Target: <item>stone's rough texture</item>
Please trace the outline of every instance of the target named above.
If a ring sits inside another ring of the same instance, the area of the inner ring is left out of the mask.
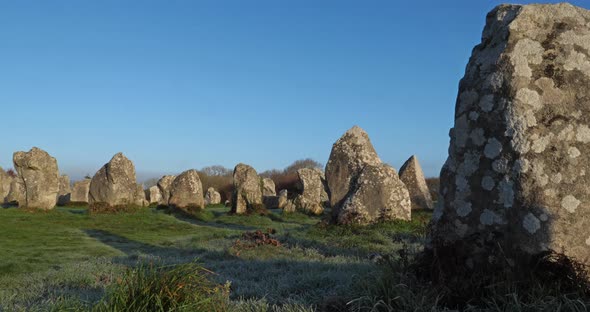
[[[59,173],[56,159],[52,157],[46,152],[35,147],[28,152],[18,152],[14,153],[13,158],[14,167],[18,174],[19,183],[23,186],[24,194],[23,200],[19,200],[19,207],[41,209],[46,210],[53,209],[56,205],[59,188]]]
[[[232,197],[232,212],[238,214],[242,214],[263,208],[263,183],[261,179],[258,175],[255,169],[250,166],[243,164],[238,164],[234,170],[233,177],[234,189]]]
[[[275,184],[273,180],[269,178],[264,178],[263,181],[263,196],[276,196]]]
[[[459,89],[448,159],[441,172],[440,200],[433,215],[432,246],[439,253],[448,255],[450,263],[469,263],[471,267],[483,267],[502,261],[496,254],[512,263],[550,249],[590,265],[590,249],[585,242],[590,235],[590,198],[589,193],[590,175],[586,175],[590,161],[590,44],[590,12],[566,3],[553,5],[501,5],[488,14],[481,44],[475,47]],[[473,113],[479,114],[477,120],[467,119]]]
[[[279,192],[277,208],[282,209],[286,206],[288,199],[288,191],[284,189]]]
[[[160,191],[161,197],[161,202],[159,202],[159,204],[164,206],[168,206],[169,202],[170,194],[170,190],[172,183],[176,177],[177,176],[170,175],[166,175],[161,178],[157,183],[157,185]]]
[[[362,171],[356,183],[356,187],[349,197],[345,201],[338,216],[338,224],[345,224],[354,223],[361,224],[371,223],[377,221],[389,221],[397,219],[406,220],[411,220],[411,203],[409,193],[399,178],[395,169],[388,165],[384,164],[378,165],[368,165]]]
[[[407,189],[398,177],[397,173],[392,167],[382,164],[374,149],[366,132],[359,127],[355,126],[344,134],[333,146],[329,161],[326,166],[326,180],[329,188],[330,202],[332,207],[333,221],[342,224],[354,223],[365,224],[386,220],[399,219],[410,220],[411,205]]]
[[[401,180],[405,185],[409,192],[412,203],[412,207],[414,208],[433,209],[434,205],[421,167],[416,156],[414,155],[407,160],[400,169],[399,176]]]
[[[71,194],[71,189],[70,180],[69,176],[65,175],[63,175],[59,177],[59,188],[57,200],[57,204],[61,206],[68,204],[70,202]]]
[[[89,189],[89,205],[98,209],[113,207],[123,207],[136,205],[137,190],[136,175],[133,163],[121,153],[118,153],[94,175],[91,181]]]
[[[322,202],[322,193],[324,190],[324,186],[322,182],[321,175],[318,170],[305,168],[297,170],[298,178],[297,188],[300,193],[295,197],[294,202],[297,210],[308,213],[319,215],[323,213],[324,209]]]
[[[10,185],[10,189],[9,193],[6,198],[5,202],[12,204],[18,204],[21,202],[25,203],[25,188],[23,183],[21,179],[15,178],[13,178]]]
[[[326,178],[330,192],[330,205],[335,208],[336,213],[341,205],[342,205],[363,168],[367,165],[379,165],[381,161],[371,143],[367,133],[358,126],[354,126],[343,135],[333,146],[325,172]]]
[[[329,207],[330,205],[329,190],[327,181],[325,175],[323,171],[319,169],[314,169],[320,174],[320,178],[322,183],[321,197],[321,201],[323,205]]]
[[[2,204],[8,202],[7,198],[10,192],[10,186],[12,182],[12,178],[1,168],[0,169],[0,204]]]
[[[197,171],[192,169],[182,173],[175,178],[170,189],[170,193],[169,206],[188,212],[201,209],[205,207],[202,184]]]
[[[162,200],[162,198],[160,190],[158,187],[159,186],[153,186],[149,188],[147,193],[149,194],[148,199],[149,203],[152,204],[160,204]]]
[[[216,205],[221,203],[221,197],[220,193],[216,191],[213,187],[209,187],[205,196],[205,204],[207,205],[211,204],[212,205]]]
[[[74,182],[71,194],[70,201],[76,203],[88,203],[89,201],[88,199],[91,180],[92,179],[85,179],[80,181]]]
[[[146,193],[142,185],[138,184],[137,186],[136,184],[136,189],[134,205],[140,207],[148,207],[150,203],[149,202],[146,197]]]

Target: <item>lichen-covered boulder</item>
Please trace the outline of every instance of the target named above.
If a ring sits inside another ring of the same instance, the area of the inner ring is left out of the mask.
[[[70,201],[74,203],[88,203],[89,201],[88,199],[91,180],[92,179],[85,179],[83,180],[74,182],[70,198]]]
[[[12,177],[1,168],[0,169],[0,204],[6,203],[7,202],[7,198],[10,192],[10,186],[12,182]]]
[[[148,189],[149,198],[148,200],[150,204],[157,204],[161,203],[162,199],[162,196],[159,188],[157,187],[159,186],[153,186]]]
[[[57,201],[57,205],[64,206],[62,205],[66,205],[71,202],[70,201],[71,197],[71,189],[70,180],[69,176],[65,175],[61,175],[59,178],[59,187]]]
[[[321,179],[321,175],[319,171],[314,169],[305,168],[297,170],[298,179],[297,186],[299,194],[295,197],[294,202],[296,209],[303,212],[317,215],[321,215],[323,213],[324,209],[322,201],[322,193],[324,190],[324,186]]]
[[[59,172],[56,159],[52,157],[46,152],[38,148],[34,147],[28,152],[18,152],[14,153],[13,158],[14,167],[18,174],[19,183],[23,186],[24,196],[23,200],[19,200],[19,207],[47,210],[53,209],[56,205],[59,188]]]
[[[273,180],[269,178],[265,178],[261,181],[263,181],[263,196],[276,196],[276,193],[275,184]]]
[[[288,199],[288,190],[284,189],[279,192],[277,208],[282,209],[286,206]]]
[[[413,208],[432,209],[434,207],[432,198],[421,167],[416,156],[414,154],[406,161],[400,169],[399,174],[400,179],[405,185],[409,192]]]
[[[367,165],[379,165],[381,161],[376,152],[366,132],[358,126],[354,126],[345,133],[333,146],[325,171],[326,178],[330,192],[330,205],[334,208],[334,212],[338,214],[338,208],[342,205],[363,168]]]
[[[112,208],[123,209],[137,205],[136,200],[137,190],[136,175],[133,163],[121,153],[118,153],[94,175],[91,181],[89,189],[89,205],[92,210],[96,212],[100,212],[104,210],[109,210]]]
[[[362,171],[355,184],[356,186],[341,207],[337,222],[340,224],[366,224],[378,221],[407,220],[411,220],[411,203],[409,193],[399,178],[397,173],[393,167],[385,164],[378,165],[367,165]]]
[[[234,190],[232,196],[232,206],[231,213],[241,214],[260,211],[265,209],[263,202],[263,184],[262,180],[258,175],[255,169],[250,166],[243,164],[239,164],[234,168],[233,178]]]
[[[216,205],[221,203],[221,197],[220,193],[215,190],[215,188],[211,187],[209,187],[205,196],[205,201],[206,205]]]
[[[326,166],[326,178],[329,189],[330,202],[332,207],[332,220],[340,224],[347,224],[351,223],[366,224],[396,219],[409,220],[411,207],[408,192],[404,184],[399,179],[396,171],[391,167],[383,164],[374,149],[366,132],[359,127],[355,126],[344,134],[333,146],[329,161]]]
[[[17,177],[18,178],[13,178],[10,185],[10,189],[9,193],[6,198],[6,203],[8,203],[12,205],[17,205],[21,202],[25,203],[25,188],[23,183],[22,180]]]
[[[475,47],[463,78],[460,83],[448,158],[441,172],[440,200],[434,212],[430,247],[439,255],[445,255],[445,262],[476,269],[502,263],[518,264],[533,255],[549,250],[561,252],[573,259],[590,264],[590,177],[590,11],[564,3],[552,5],[500,5],[488,14],[481,44]]]
[[[205,207],[203,190],[201,181],[197,171],[192,169],[182,173],[175,178],[170,188],[170,194],[169,205],[170,207],[182,210],[186,212],[193,212],[204,208]]]
[[[163,206],[168,206],[169,202],[170,194],[170,189],[173,182],[176,177],[177,176],[169,175],[164,175],[157,183],[157,185],[160,191],[161,197],[161,201],[159,204]]]

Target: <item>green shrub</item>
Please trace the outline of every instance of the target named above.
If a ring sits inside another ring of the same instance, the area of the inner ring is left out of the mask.
[[[154,264],[143,264],[134,269],[129,269],[123,277],[118,280],[108,292],[106,298],[95,306],[95,311],[163,311],[227,311],[227,305],[229,293],[229,284],[223,285],[216,284],[209,279],[211,272],[194,263],[188,263],[175,266],[158,266]]]

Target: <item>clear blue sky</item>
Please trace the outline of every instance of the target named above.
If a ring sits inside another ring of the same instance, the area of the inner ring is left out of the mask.
[[[122,151],[133,161],[141,178],[216,164],[232,167],[239,162],[251,163],[258,171],[284,167],[297,159],[310,157],[325,164],[332,145],[347,129],[356,124],[367,130],[381,158],[397,168],[412,154],[417,154],[428,176],[436,176],[447,156],[448,130],[452,125],[457,87],[473,47],[479,41],[487,12],[501,2],[480,0],[426,1],[348,1],[344,0],[160,1],[138,0],[76,1],[2,1],[0,5],[0,112],[3,127],[0,145],[0,167],[12,167],[12,152],[38,146],[57,158],[61,171],[77,179],[86,173],[93,174],[117,152]],[[572,3],[589,8],[587,0]]]

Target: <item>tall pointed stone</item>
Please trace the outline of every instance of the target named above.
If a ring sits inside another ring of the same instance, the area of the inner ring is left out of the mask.
[[[157,185],[160,191],[161,196],[161,200],[159,204],[163,206],[168,206],[169,204],[170,194],[170,190],[173,182],[176,177],[177,176],[171,175],[164,175],[157,183]]]
[[[416,156],[413,155],[404,163],[399,172],[399,177],[405,185],[409,192],[413,208],[432,209],[434,207],[430,192],[421,167]]]
[[[465,77],[460,82],[448,158],[441,172],[440,204],[435,209],[431,236],[432,247],[442,262],[476,270],[506,264],[527,266],[527,261],[532,256],[550,250],[558,251],[575,260],[590,264],[590,139],[590,11],[565,3],[552,5],[500,5],[488,14],[481,44],[475,47],[466,69]]]
[[[265,207],[263,203],[263,181],[258,175],[255,169],[248,165],[243,164],[239,164],[234,168],[233,179],[234,189],[232,197],[232,213],[241,214],[264,211]]]

